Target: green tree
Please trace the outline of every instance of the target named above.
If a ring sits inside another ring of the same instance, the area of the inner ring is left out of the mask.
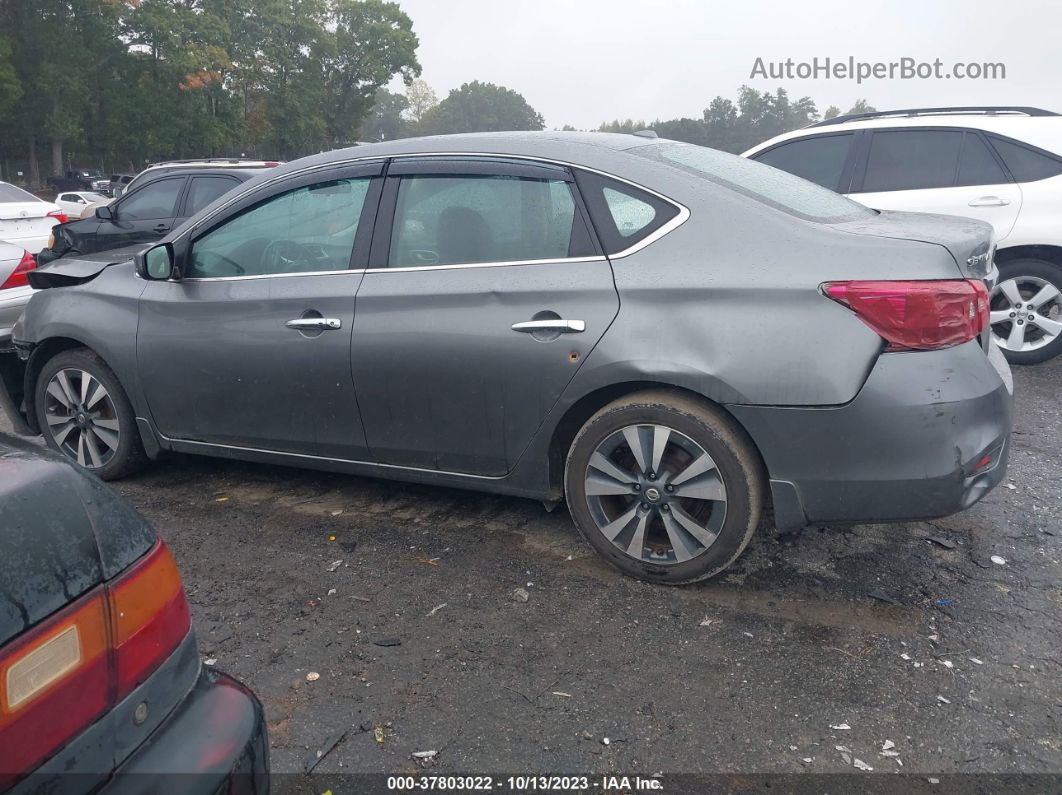
[[[409,103],[406,95],[391,92],[384,88],[380,88],[376,93],[371,111],[359,131],[360,139],[366,141],[378,141],[391,140],[406,136],[408,124],[404,116],[408,108]]]
[[[406,91],[407,107],[406,116],[413,124],[415,128],[420,124],[426,114],[438,104],[438,99],[433,89],[422,78],[411,81]]]
[[[835,118],[840,115],[840,109],[834,105],[830,105],[826,110],[823,115],[823,119],[827,120]]]
[[[858,99],[848,111],[847,111],[845,115],[855,114],[870,113],[876,112],[878,110],[869,104],[866,99]]]
[[[510,89],[493,84],[473,81],[453,90],[436,106],[425,113],[420,125],[424,134],[435,134],[482,131],[527,130],[540,130],[544,128],[543,117],[531,107],[521,95]]]

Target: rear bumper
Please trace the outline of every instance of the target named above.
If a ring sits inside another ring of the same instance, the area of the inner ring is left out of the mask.
[[[9,351],[13,350],[11,339],[12,328],[24,310],[34,291],[32,287],[15,287],[0,292],[0,351]]]
[[[227,675],[208,669],[203,669],[192,690],[176,709],[116,772],[101,791],[107,795],[144,795],[165,791],[209,795],[218,792],[252,795],[265,795],[269,792],[268,743],[263,711],[260,703],[251,691]]]
[[[810,524],[915,520],[947,516],[970,507],[1002,481],[1006,474],[1012,403],[1009,368],[994,348],[987,357],[975,341],[942,351],[882,354],[859,394],[847,405],[827,408],[760,407],[733,405],[728,407],[757,443],[770,475],[776,523],[781,530]],[[976,468],[986,455],[991,455],[991,464]]]

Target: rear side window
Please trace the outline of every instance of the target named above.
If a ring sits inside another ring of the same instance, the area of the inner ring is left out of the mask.
[[[185,203],[185,216],[193,216],[209,204],[236,186],[238,181],[228,177],[211,176],[207,177],[192,177]]]
[[[765,152],[752,156],[756,161],[788,172],[835,191],[843,191],[848,188],[840,184],[843,170],[854,136],[850,133],[838,135],[821,135],[781,144]]]
[[[403,177],[399,186],[388,263],[388,267],[416,267],[561,259],[570,256],[577,209],[567,181],[499,175],[419,175]]]
[[[669,142],[632,149],[634,154],[662,161],[779,210],[804,219],[822,223],[833,223],[875,216],[876,212],[835,192],[781,170],[768,167],[756,161],[699,146]]]
[[[1062,173],[1062,160],[1042,151],[1011,141],[993,136],[989,136],[993,146],[1002,158],[1016,181],[1021,182],[1035,181],[1055,176]]]
[[[968,132],[965,136],[959,167],[956,186],[988,185],[1005,183],[1010,181],[992,153],[978,134]]]
[[[872,137],[862,187],[862,192],[878,192],[949,187],[954,185],[963,137],[962,131],[928,130],[874,132]]]
[[[663,226],[680,212],[674,204],[636,187],[602,175],[579,171],[577,175],[578,184],[606,254],[616,254],[635,245]]]

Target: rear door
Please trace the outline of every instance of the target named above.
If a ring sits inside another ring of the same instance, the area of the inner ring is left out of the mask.
[[[238,186],[242,182],[235,177],[228,175],[192,175],[173,225],[175,226],[192,216],[221,196]]]
[[[112,216],[109,220],[101,220],[94,240],[85,240],[85,247],[78,246],[84,252],[109,250],[132,244],[153,242],[167,234],[172,228],[177,208],[187,180],[185,176],[164,177],[150,182],[109,205]]]
[[[860,162],[853,180],[851,198],[875,209],[911,211],[957,215],[989,222],[994,228],[997,241],[1005,238],[1012,229],[1022,204],[1022,192],[1005,171],[1000,161],[979,132],[950,128],[901,129],[875,130],[867,135]]]
[[[617,313],[619,304],[609,263],[600,252],[569,170],[555,165],[493,158],[419,158],[396,159],[390,165],[373,242],[370,265],[358,293],[351,358],[360,409],[373,459],[384,464],[500,477],[511,469],[553,405]]]

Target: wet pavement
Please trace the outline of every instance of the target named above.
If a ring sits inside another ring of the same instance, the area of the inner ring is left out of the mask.
[[[316,763],[311,779],[289,778],[311,791],[337,772],[437,773],[460,772],[786,773],[807,772],[1062,773],[1062,564],[1062,359],[1037,367],[1015,368],[1016,418],[1008,481],[971,510],[940,521],[759,534],[732,570],[715,581],[678,589],[648,585],[624,577],[604,564],[579,540],[563,507],[550,515],[537,502],[283,468],[176,456],[114,486],[158,526],[182,569],[203,657],[251,686],[266,706],[275,772],[299,773]],[[427,762],[410,758],[421,750],[438,752]]]

